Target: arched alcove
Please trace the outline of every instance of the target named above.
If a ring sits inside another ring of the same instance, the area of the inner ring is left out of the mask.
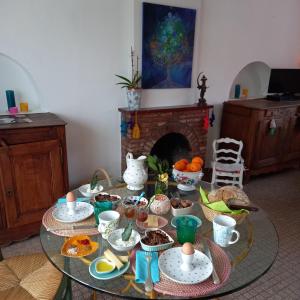
[[[271,69],[267,64],[263,62],[258,61],[247,64],[245,67],[244,66],[234,79],[230,89],[229,98],[231,99],[235,98],[235,87],[238,83],[241,87],[240,92],[240,96],[242,95],[242,91],[244,88],[248,88],[248,98],[264,98],[267,93],[270,74]]]
[[[157,141],[154,145],[150,152],[151,155],[155,155],[159,157],[159,158],[163,160],[164,159],[168,160],[169,164],[172,165],[178,160],[182,158],[186,158],[190,156],[191,148],[189,142],[185,136],[179,133],[174,132],[166,134],[159,139]]]
[[[0,53],[0,114],[7,114],[7,109],[6,90],[14,90],[16,105],[19,109],[19,103],[22,101],[28,102],[29,106],[29,112],[41,112],[41,98],[39,94],[33,79],[29,72],[23,67],[20,63],[6,55]]]

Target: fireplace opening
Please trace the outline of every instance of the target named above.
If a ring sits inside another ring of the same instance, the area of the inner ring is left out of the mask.
[[[151,155],[155,155],[162,160],[166,159],[169,163],[170,167],[178,160],[182,158],[190,159],[191,148],[189,142],[183,134],[177,133],[170,133],[161,137],[154,145],[150,153]]]

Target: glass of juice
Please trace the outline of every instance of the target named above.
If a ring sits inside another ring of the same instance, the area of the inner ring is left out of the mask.
[[[124,211],[124,215],[125,215],[127,219],[134,219],[136,215],[137,207],[134,202],[130,201],[130,200],[125,198],[123,202],[122,201],[122,206]]]
[[[148,218],[149,208],[144,206],[139,206],[137,209],[137,220],[140,222],[145,222]]]

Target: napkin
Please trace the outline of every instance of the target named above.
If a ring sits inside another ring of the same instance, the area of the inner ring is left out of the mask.
[[[145,283],[145,282],[147,278],[147,261],[145,256],[146,252],[144,251],[138,250],[136,253],[136,268],[135,281],[138,283]],[[150,252],[152,256],[151,263],[150,268],[151,266],[151,272],[152,282],[155,283],[159,282],[160,280],[158,264],[158,252]]]
[[[76,202],[85,202],[89,203],[90,199],[91,198],[79,197],[76,199]],[[65,197],[61,197],[63,198],[59,198],[57,201],[57,204],[61,204],[66,203],[66,199]]]
[[[248,211],[244,209],[236,210],[232,210],[228,207],[224,201],[222,201],[222,200],[210,203],[208,199],[204,190],[200,186],[200,194],[202,198],[202,200],[205,205],[206,206],[216,211],[226,213],[236,214],[240,214],[244,212],[247,212],[248,214]]]

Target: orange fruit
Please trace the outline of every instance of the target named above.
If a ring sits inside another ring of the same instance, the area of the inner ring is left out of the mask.
[[[202,167],[204,162],[202,158],[199,156],[195,156],[194,158],[193,156],[192,163],[199,163],[201,166]]]
[[[190,164],[187,164],[186,168],[190,173],[192,171],[191,167],[192,169],[192,163],[188,163]]]
[[[200,163],[198,163],[192,162],[189,167],[189,168],[192,172],[196,172],[200,171],[202,167]]]
[[[182,161],[178,161],[174,164],[174,168],[177,170],[182,171],[184,168],[185,170],[186,164]]]
[[[186,159],[182,159],[178,160],[180,161],[186,164],[186,165],[190,162]]]

